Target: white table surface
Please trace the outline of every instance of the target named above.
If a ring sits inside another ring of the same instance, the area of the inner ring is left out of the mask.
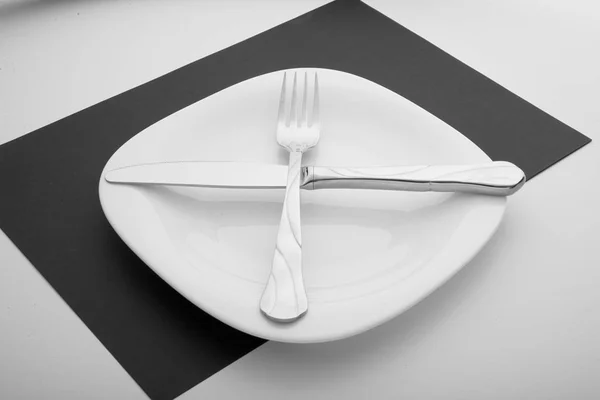
[[[600,239],[600,150],[594,142],[540,175],[510,200],[504,221],[489,245],[450,282],[402,316],[365,334],[339,342],[317,345],[288,345],[269,342],[181,396],[182,400],[248,398],[324,399],[335,398],[484,399],[528,398],[545,399],[600,399]],[[152,1],[0,0],[0,144],[10,140],[316,8],[327,1]],[[594,0],[424,1],[366,0],[372,6],[535,105],[593,139],[600,142],[600,3]],[[146,395],[4,234],[0,232],[0,398],[143,399]]]

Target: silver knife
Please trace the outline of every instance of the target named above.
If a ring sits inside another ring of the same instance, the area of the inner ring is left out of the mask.
[[[365,189],[409,191],[461,192],[501,196],[508,196],[519,190],[527,180],[523,171],[512,163],[500,161],[481,164],[465,165],[397,166],[361,167],[351,168],[343,167],[303,166],[301,172],[301,188],[306,190],[329,189]],[[224,188],[276,189],[286,187],[288,166],[284,165],[230,162],[178,161],[131,165],[111,170],[105,173],[106,182],[117,184],[140,184]]]

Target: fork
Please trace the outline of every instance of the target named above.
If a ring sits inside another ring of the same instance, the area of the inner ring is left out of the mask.
[[[286,72],[284,75],[280,98],[277,128],[277,142],[289,152],[289,160],[286,191],[272,264],[271,272],[260,302],[260,308],[267,317],[278,322],[291,322],[301,317],[308,309],[308,302],[304,286],[302,271],[302,250],[300,212],[300,205],[301,165],[303,153],[317,144],[320,134],[318,77],[315,71],[314,80],[313,111],[309,122],[307,111],[308,85],[308,75],[305,71],[303,97],[299,118],[298,114],[297,89],[297,74],[295,71],[289,115],[286,115]]]

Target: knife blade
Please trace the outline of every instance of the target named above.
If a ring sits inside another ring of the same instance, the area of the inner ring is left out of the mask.
[[[287,166],[255,163],[221,162],[183,161],[185,162],[166,162],[132,165],[119,168],[109,171],[105,174],[105,179],[111,183],[144,184],[225,188],[248,188],[265,189],[286,188]]]
[[[336,167],[304,166],[301,172],[301,188],[309,190],[322,189],[366,189],[412,191],[463,192],[502,196],[511,195],[520,189],[527,180],[523,171],[510,162],[497,161],[483,164],[467,165],[401,166],[369,167],[354,168]],[[178,161],[131,165],[111,170],[105,173],[105,178],[109,183],[184,186],[240,189],[244,188],[263,189],[286,188],[287,166],[269,164],[230,162]]]

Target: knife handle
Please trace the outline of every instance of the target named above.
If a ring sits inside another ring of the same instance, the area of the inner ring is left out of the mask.
[[[526,180],[524,172],[514,164],[502,161],[471,165],[406,166],[371,167],[357,168],[313,167],[304,167],[304,173],[303,187],[307,189],[369,189],[411,191],[459,192],[475,193],[499,196],[507,196],[513,194],[521,188]]]

